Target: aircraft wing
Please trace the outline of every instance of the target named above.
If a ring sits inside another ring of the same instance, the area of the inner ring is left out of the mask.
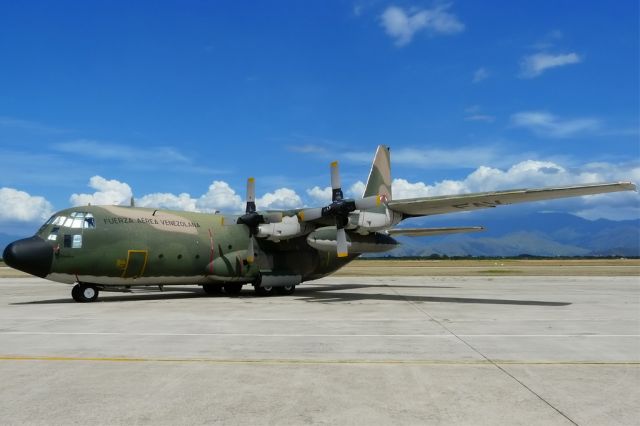
[[[535,189],[520,189],[503,191],[442,196],[397,200],[392,200],[387,203],[388,208],[396,212],[402,213],[405,217],[411,217],[432,215],[463,211],[467,211],[525,202],[547,200],[570,197],[632,190],[636,190],[636,186],[630,182],[615,182],[563,187],[555,187]]]
[[[432,236],[458,233],[475,232],[484,231],[485,228],[480,226],[473,227],[451,227],[429,228],[397,228],[386,231],[389,235],[394,236],[400,235],[412,237],[427,236]]]

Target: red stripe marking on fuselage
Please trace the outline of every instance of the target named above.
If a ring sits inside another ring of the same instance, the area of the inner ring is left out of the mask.
[[[214,250],[214,246],[213,233],[211,229],[209,227],[208,232],[209,230],[210,242],[210,263],[209,265],[210,269],[210,273],[213,274],[213,270]]]

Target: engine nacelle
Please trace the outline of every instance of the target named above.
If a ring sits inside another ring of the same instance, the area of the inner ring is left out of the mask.
[[[361,234],[366,234],[368,233],[387,229],[399,223],[402,219],[402,215],[389,209],[385,209],[385,212],[360,211],[360,212],[351,214],[348,228],[352,229]]]
[[[347,241],[350,253],[374,253],[385,252],[394,249],[399,243],[394,239],[386,234],[378,233],[371,233],[367,235],[355,234],[347,233]],[[307,237],[307,243],[312,247],[320,251],[336,253],[337,247],[336,234],[338,230],[334,227],[325,227],[317,229]]]
[[[276,241],[284,240],[300,236],[305,235],[313,230],[313,227],[305,223],[300,223],[297,216],[284,216],[281,221],[272,223],[266,223],[258,225],[258,232],[255,237],[261,238],[265,238],[272,241]]]

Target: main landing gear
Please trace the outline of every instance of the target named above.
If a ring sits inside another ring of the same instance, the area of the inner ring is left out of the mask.
[[[205,294],[210,295],[218,295],[225,294],[229,296],[238,296],[242,290],[243,284],[239,283],[227,283],[223,284],[206,284],[202,285]],[[254,284],[255,294],[262,297],[276,295],[292,295],[295,291],[295,285],[281,286],[276,287],[274,286],[262,286]]]
[[[295,291],[295,285],[272,287],[274,286],[264,286],[254,285],[255,293],[260,296],[283,295],[292,295]]]
[[[242,289],[243,284],[239,283],[226,283],[224,284],[206,284],[202,285],[204,292],[208,295],[213,295],[226,294],[230,296],[235,296],[239,295]]]
[[[99,292],[98,288],[94,285],[82,283],[77,283],[72,289],[71,295],[73,299],[77,302],[85,303],[89,302],[93,302],[97,299]]]

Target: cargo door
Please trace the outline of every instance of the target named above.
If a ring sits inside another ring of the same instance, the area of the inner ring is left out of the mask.
[[[123,273],[122,278],[137,278],[142,276],[146,267],[147,260],[148,254],[147,250],[129,250],[125,268]]]

